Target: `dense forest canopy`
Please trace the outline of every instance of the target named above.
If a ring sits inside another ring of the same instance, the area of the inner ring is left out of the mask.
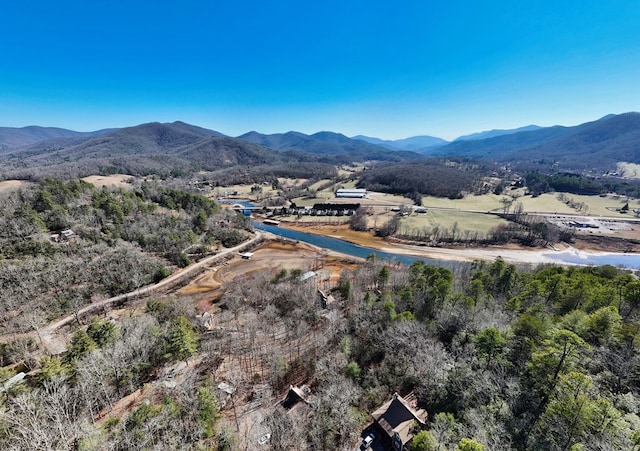
[[[461,165],[434,160],[424,160],[411,163],[405,163],[378,165],[363,172],[357,186],[373,191],[378,191],[404,195],[416,200],[422,195],[431,195],[440,197],[459,198],[466,192],[475,192],[481,177],[475,170],[469,168],[465,165]]]

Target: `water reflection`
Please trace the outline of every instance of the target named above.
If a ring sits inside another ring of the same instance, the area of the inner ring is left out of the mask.
[[[255,229],[263,230],[282,237],[304,242],[333,251],[360,258],[366,258],[372,254],[376,254],[380,258],[393,262],[398,262],[408,265],[419,260],[431,265],[447,265],[446,261],[430,258],[389,253],[366,247],[355,245],[342,240],[326,236],[307,233],[253,221]],[[608,265],[622,268],[635,269],[640,269],[640,254],[622,254],[618,253],[596,254],[587,253],[576,250],[556,253],[548,253],[544,255],[556,264],[569,265],[597,266]],[[248,207],[255,207],[253,203],[234,199],[227,202]],[[248,215],[252,212],[246,209],[243,213]]]
[[[422,261],[428,264],[435,265],[447,265],[445,261],[423,257],[394,254],[381,251],[371,248],[360,246],[338,239],[321,235],[312,234],[266,224],[258,222],[254,222],[255,229],[266,231],[278,236],[304,242],[333,251],[352,256],[362,258],[366,258],[372,254],[376,254],[379,258],[408,265],[416,261]]]

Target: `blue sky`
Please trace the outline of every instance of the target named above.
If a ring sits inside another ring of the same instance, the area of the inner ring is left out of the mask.
[[[175,2],[123,0],[4,1],[0,15],[0,126],[42,125],[87,130],[180,120],[235,136],[250,130],[271,133],[295,130],[307,133],[326,130],[392,139],[425,134],[451,139],[463,134],[496,128],[511,128],[527,125],[574,125],[614,113],[640,110],[640,2],[631,0],[565,2],[541,0],[483,1],[333,1],[187,1]]]

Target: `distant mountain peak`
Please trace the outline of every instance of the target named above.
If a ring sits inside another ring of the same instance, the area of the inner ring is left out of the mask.
[[[343,155],[345,160],[352,158],[363,160],[394,160],[419,158],[416,153],[406,153],[390,152],[388,148],[362,140],[350,138],[340,133],[328,131],[322,131],[309,135],[300,132],[290,131],[283,134],[261,134],[257,132],[248,132],[237,138],[284,152],[299,152],[324,157]]]
[[[454,141],[461,141],[478,140],[485,139],[527,131],[533,131],[541,129],[542,127],[535,125],[529,125],[513,129],[494,129],[470,134],[461,136],[455,139]]]
[[[379,145],[391,150],[401,150],[421,152],[424,153],[425,151],[437,148],[447,144],[449,142],[440,138],[427,135],[414,136],[407,138],[395,140],[383,140],[379,138],[364,136],[366,135],[357,135],[352,138],[378,145]]]

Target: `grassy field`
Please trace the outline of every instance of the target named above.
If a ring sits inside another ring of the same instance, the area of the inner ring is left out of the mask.
[[[422,205],[428,208],[447,208],[465,210],[490,211],[495,210],[502,210],[503,204],[499,201],[506,196],[491,194],[481,195],[483,196],[468,195],[461,199],[452,199],[429,196],[424,196],[422,199]]]
[[[462,232],[467,231],[477,231],[485,235],[498,225],[507,223],[507,221],[495,215],[490,214],[440,210],[429,210],[427,214],[413,214],[402,219],[401,222],[401,231],[421,230],[425,228],[432,229],[435,227],[451,230],[457,223],[457,228]]]
[[[331,182],[331,180],[329,179],[322,179],[318,181],[309,186],[309,190],[316,190],[321,186],[327,183]],[[332,191],[333,184],[332,187],[325,190],[326,191]]]
[[[596,216],[609,216],[618,214],[615,210],[625,205],[627,198],[623,196],[605,196],[607,197],[578,195],[567,193],[563,193],[566,200],[570,201],[574,204],[584,204],[585,208],[581,210],[573,207],[565,201],[559,199],[560,193],[546,193],[536,197],[528,196],[521,196],[513,199],[511,210],[516,207],[518,203],[522,204],[523,210],[530,213],[586,214]],[[450,199],[425,196],[422,200],[423,205],[428,208],[440,208],[464,210],[489,211],[500,212],[504,210],[504,204],[500,201],[511,196],[505,195],[485,194],[480,196],[470,195],[462,199]],[[638,208],[640,201],[633,200],[629,202],[630,208]]]
[[[522,202],[525,212],[532,212],[558,213],[567,214],[586,214],[594,216],[614,216],[619,214],[615,210],[624,206],[627,202],[627,198],[623,196],[608,196],[604,197],[596,196],[589,196],[564,193],[565,198],[576,204],[582,203],[587,207],[580,211],[563,202],[558,199],[558,193],[547,193],[535,198],[527,196],[518,199],[516,202]],[[630,208],[634,208],[638,205],[638,201],[630,201]]]

